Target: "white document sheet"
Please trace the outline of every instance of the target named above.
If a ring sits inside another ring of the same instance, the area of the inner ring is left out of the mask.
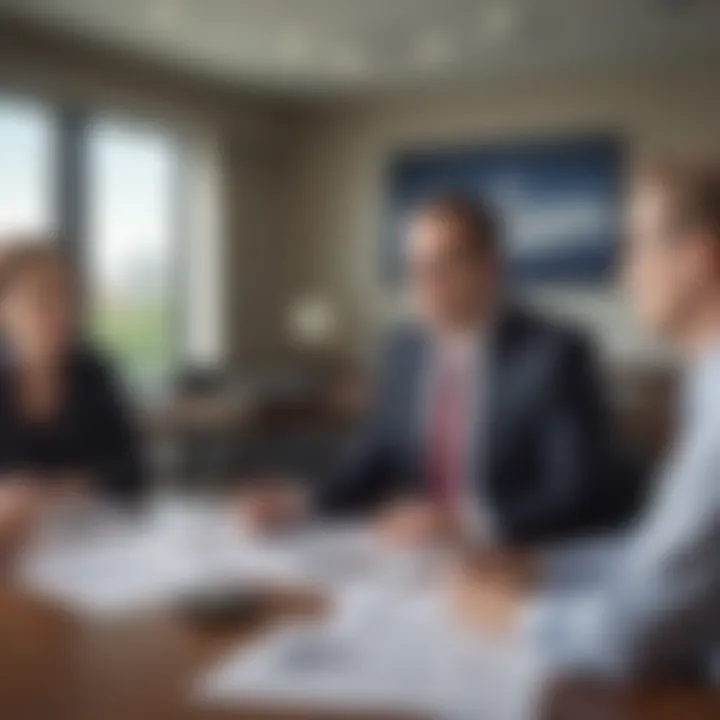
[[[219,507],[193,505],[181,506],[153,508],[141,518],[129,518],[110,514],[100,508],[89,509],[83,523],[71,525],[50,518],[22,559],[17,570],[17,581],[35,591],[59,600],[81,611],[102,615],[132,611],[144,606],[166,602],[187,592],[217,585],[241,583],[245,579],[288,577],[292,574],[282,558],[267,556],[249,546],[231,520]]]
[[[249,648],[241,648],[227,657],[200,682],[199,693],[204,700],[222,704],[265,704],[274,708],[303,705],[334,710],[385,710],[458,720],[531,720],[538,708],[544,677],[539,661],[516,640],[496,641],[459,629],[449,619],[439,599],[426,591],[415,592],[357,587],[342,594],[335,613],[326,621],[288,625]]]
[[[78,518],[49,521],[37,541],[22,559],[17,572],[19,581],[39,593],[53,597],[81,611],[102,615],[133,611],[143,606],[167,602],[184,594],[216,587],[237,589],[274,586],[317,589],[330,592],[340,587],[369,582],[381,585],[406,582],[422,570],[425,560],[415,555],[381,552],[362,527],[345,526],[306,528],[271,539],[259,539],[242,532],[236,521],[219,505],[175,504],[157,506],[140,519],[123,518],[98,509],[90,510],[80,523]]]

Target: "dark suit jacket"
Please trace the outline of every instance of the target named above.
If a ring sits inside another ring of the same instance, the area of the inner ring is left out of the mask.
[[[142,491],[142,467],[139,437],[116,381],[105,363],[88,348],[77,348],[68,358],[65,370],[65,397],[56,419],[40,423],[29,421],[23,417],[17,403],[13,364],[6,356],[0,366],[0,476],[29,473],[49,478],[66,473],[80,473],[88,476],[100,494],[123,501],[135,500]]]
[[[470,482],[476,484],[477,496],[489,504],[500,538],[508,542],[541,541],[599,527],[626,517],[633,509],[636,494],[625,484],[628,475],[621,471],[616,446],[609,432],[607,415],[599,388],[593,353],[582,335],[512,308],[500,318],[489,341],[487,363],[478,384],[481,419],[473,431],[483,450]],[[429,342],[420,329],[406,328],[393,335],[381,358],[376,406],[359,438],[337,473],[319,489],[319,506],[331,511],[359,511],[373,506],[394,495],[424,492],[426,451],[423,431],[421,395],[425,379],[423,369]]]

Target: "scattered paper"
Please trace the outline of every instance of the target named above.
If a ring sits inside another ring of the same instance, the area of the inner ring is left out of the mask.
[[[250,647],[237,649],[201,680],[198,690],[203,699],[223,704],[266,703],[276,708],[306,703],[314,707],[342,710],[386,710],[459,720],[526,720],[535,716],[544,677],[541,667],[529,648],[514,640],[497,642],[459,630],[449,619],[439,599],[426,592],[397,594],[390,598],[379,593],[368,593],[348,604],[322,622],[303,622],[284,627]]]
[[[189,591],[236,583],[239,588],[271,583],[320,589],[329,596],[331,611],[321,622],[297,622],[263,638],[251,647],[240,647],[198,682],[200,697],[224,703],[310,704],[341,709],[374,708],[418,713],[454,720],[525,720],[532,717],[544,672],[531,650],[516,640],[497,642],[459,630],[450,620],[437,589],[437,569],[443,558],[432,552],[390,552],[379,548],[363,526],[315,526],[263,541],[243,532],[220,505],[174,505],[159,506],[138,520],[99,513],[81,522],[49,524],[18,568],[18,578],[27,586],[88,613],[105,616],[134,611],[147,605],[167,603]]]
[[[310,588],[332,593],[339,588],[362,584],[381,586],[411,582],[422,574],[429,561],[423,553],[393,553],[380,551],[364,527],[342,525],[300,529],[277,537],[261,539],[244,532],[222,506],[216,504],[174,503],[154,508],[142,518],[125,518],[96,509],[81,519],[51,519],[20,563],[17,574],[19,581],[37,592],[56,598],[82,611],[101,615],[133,611],[143,606],[163,603],[190,592],[216,586]]]

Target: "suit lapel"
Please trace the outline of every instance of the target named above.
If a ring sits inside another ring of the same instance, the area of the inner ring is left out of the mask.
[[[485,413],[484,424],[485,436],[484,481],[487,489],[491,491],[495,488],[502,458],[506,451],[508,443],[512,442],[512,434],[509,430],[516,402],[513,364],[514,354],[513,350],[521,333],[522,316],[515,309],[508,309],[500,317],[497,322],[489,344],[487,366],[484,379],[485,394]]]

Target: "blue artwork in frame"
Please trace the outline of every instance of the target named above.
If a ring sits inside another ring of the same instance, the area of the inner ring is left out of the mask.
[[[618,138],[608,136],[591,136],[551,141],[527,142],[481,147],[407,153],[396,158],[390,169],[390,233],[383,252],[386,273],[395,280],[399,275],[401,259],[400,227],[408,210],[426,198],[445,193],[461,193],[467,196],[482,195],[492,203],[500,214],[505,232],[505,254],[511,278],[525,282],[601,283],[611,274],[618,239],[623,176],[623,150]]]

